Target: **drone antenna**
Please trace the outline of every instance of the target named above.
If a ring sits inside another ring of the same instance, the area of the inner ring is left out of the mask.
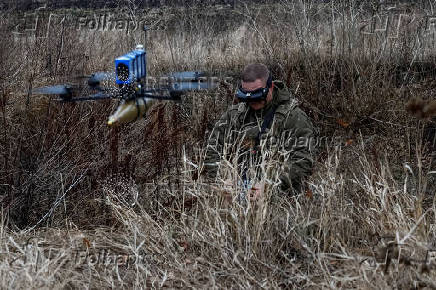
[[[149,27],[148,26],[144,24],[143,29],[144,33],[144,37],[143,41],[144,47],[147,45],[147,32],[149,29]]]

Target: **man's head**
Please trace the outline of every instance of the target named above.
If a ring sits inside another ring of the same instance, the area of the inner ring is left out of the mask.
[[[250,107],[254,110],[259,110],[263,108],[268,102],[272,101],[272,95],[273,87],[271,79],[270,72],[266,66],[258,63],[253,63],[255,64],[250,64],[245,67],[241,75],[241,87],[238,93],[242,93],[242,95],[254,95],[258,94],[262,95],[263,89],[265,89],[265,93],[266,97],[264,97],[257,101],[249,101],[248,103]]]

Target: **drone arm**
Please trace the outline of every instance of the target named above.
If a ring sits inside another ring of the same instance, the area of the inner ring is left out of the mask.
[[[80,97],[68,99],[63,98],[59,99],[59,101],[64,102],[74,102],[98,100],[108,99],[115,98],[116,96],[112,94],[108,94],[104,92],[100,92],[98,93],[84,97]]]

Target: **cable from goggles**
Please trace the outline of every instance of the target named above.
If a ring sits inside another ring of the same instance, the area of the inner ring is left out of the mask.
[[[267,98],[270,87],[271,89],[272,83],[272,76],[270,72],[267,82],[267,83],[265,88],[259,88],[255,90],[251,91],[247,91],[242,88],[242,86],[240,86],[236,92],[236,96],[240,102],[254,102],[264,100]]]

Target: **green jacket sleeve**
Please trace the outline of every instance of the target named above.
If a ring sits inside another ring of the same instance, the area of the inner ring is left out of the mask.
[[[283,139],[284,143],[283,170],[280,176],[281,183],[281,189],[299,191],[302,189],[302,181],[311,174],[314,161],[313,161],[315,138],[317,134],[315,129],[306,114],[300,108],[294,108],[285,119],[283,131],[285,138]]]

